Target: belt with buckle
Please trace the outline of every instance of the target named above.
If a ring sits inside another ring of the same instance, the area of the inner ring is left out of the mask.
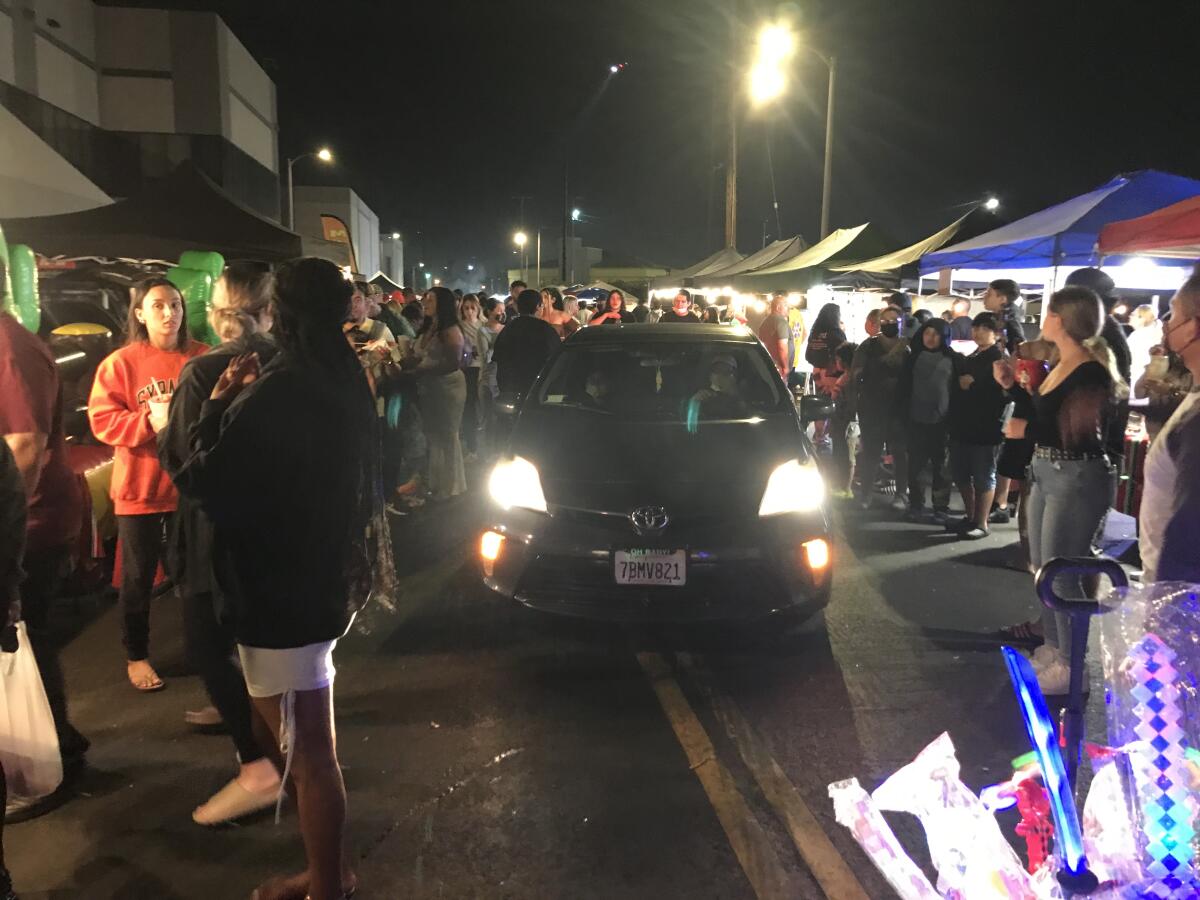
[[[1107,459],[1107,454],[1103,452],[1089,451],[1068,451],[1052,447],[1036,446],[1034,453],[1034,458],[1055,461],[1083,461]]]

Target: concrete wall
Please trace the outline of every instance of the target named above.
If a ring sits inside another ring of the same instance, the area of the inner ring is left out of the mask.
[[[278,162],[276,92],[274,83],[241,42],[219,19],[225,82],[224,88],[227,92],[228,128],[226,136],[230,141],[273,172],[278,172]]]
[[[389,233],[381,236],[380,242],[379,271],[381,271],[394,282],[401,285],[407,285],[408,279],[404,267],[404,244],[402,238],[395,238]],[[370,275],[374,273],[365,273]]]
[[[0,81],[15,85],[16,75],[13,20],[10,13],[4,9],[0,9]]]

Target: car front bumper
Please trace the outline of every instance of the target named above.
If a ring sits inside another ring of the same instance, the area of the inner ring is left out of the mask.
[[[690,523],[657,537],[638,536],[626,518],[560,510],[551,516],[514,508],[508,511],[492,510],[488,531],[504,536],[496,560],[483,562],[485,586],[530,608],[556,614],[619,622],[686,622],[754,620],[788,609],[809,615],[825,607],[829,600],[833,560],[818,570],[809,566],[803,544],[818,539],[829,541],[828,523],[823,513]],[[615,578],[614,551],[627,549],[686,550],[687,558],[686,585],[668,587],[619,585]]]

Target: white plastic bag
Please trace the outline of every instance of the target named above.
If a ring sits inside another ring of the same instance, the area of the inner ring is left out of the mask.
[[[0,653],[0,763],[6,775],[9,799],[34,799],[46,796],[56,791],[63,779],[62,763],[57,735],[51,711],[23,621],[16,624],[19,646],[15,653]]]

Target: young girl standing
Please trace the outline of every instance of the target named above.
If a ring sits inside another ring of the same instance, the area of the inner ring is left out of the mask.
[[[165,686],[149,662],[150,600],[157,566],[165,557],[165,532],[177,506],[177,491],[158,461],[156,435],[166,425],[168,406],[180,371],[188,360],[207,351],[206,345],[189,340],[181,293],[166,277],[151,277],[135,286],[127,320],[127,344],[107,357],[98,368],[88,404],[89,422],[97,439],[116,448],[110,491],[117,520],[121,552],[120,600],[123,641],[127,654],[127,674],[132,685],[140,691],[156,691]]]

